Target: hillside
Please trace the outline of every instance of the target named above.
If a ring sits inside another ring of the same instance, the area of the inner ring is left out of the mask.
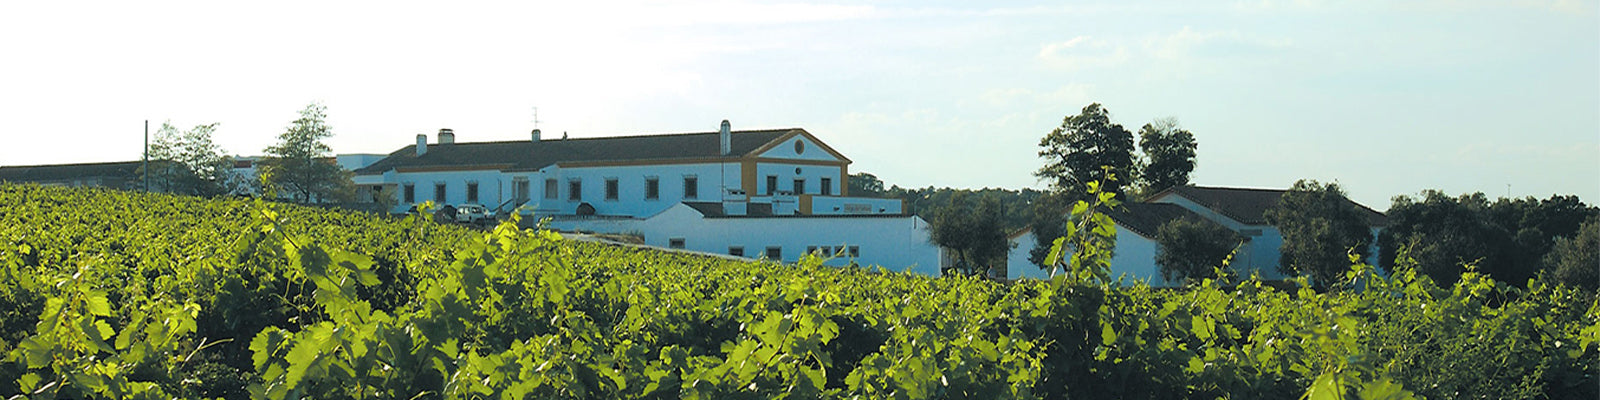
[[[1600,312],[1594,294],[1561,287],[1517,289],[1470,274],[1449,288],[1406,273],[1389,280],[1352,269],[1370,284],[1360,293],[1283,292],[1247,280],[1226,291],[1215,282],[1172,292],[1062,279],[1004,284],[965,278],[938,279],[852,268],[748,262],[565,240],[552,233],[518,230],[508,224],[487,233],[411,219],[395,219],[246,200],[213,200],[99,190],[0,185],[0,395],[28,394],[30,398],[868,398],[1286,398],[1337,391],[1376,397],[1595,398]]]

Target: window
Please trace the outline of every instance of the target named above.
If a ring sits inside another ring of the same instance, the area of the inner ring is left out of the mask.
[[[446,203],[446,183],[435,183],[435,202],[442,204]]]
[[[770,195],[774,194],[776,186],[778,181],[778,177],[774,175],[768,175],[766,178],[766,188],[765,193],[770,196]]]
[[[478,203],[479,199],[478,194],[478,188],[479,186],[477,182],[468,182],[466,186],[467,186],[467,203]]]
[[[698,181],[696,176],[686,176],[684,179],[684,198],[691,199],[697,198],[698,190]]]
[[[765,258],[775,261],[781,261],[782,254],[781,247],[771,246],[773,247],[766,247],[765,252]]]
[[[645,198],[648,200],[655,200],[659,198],[659,179],[655,177],[646,177],[646,183]]]
[[[676,249],[684,249],[686,240],[683,238],[670,238],[669,241],[669,248]]]
[[[860,253],[859,250],[859,246],[848,246],[849,256],[852,258],[859,258]]]
[[[404,202],[409,203],[415,203],[415,185],[411,183],[406,183],[403,188],[403,196]]]
[[[618,180],[614,178],[609,178],[605,180],[605,199],[608,200],[614,201],[618,199],[618,191],[619,187]]]
[[[528,180],[525,178],[518,178],[514,180],[514,188],[516,195],[516,203],[523,203],[530,199],[530,186]]]
[[[813,254],[813,255],[817,254],[818,247],[816,246],[808,246],[806,252],[806,254]]]
[[[743,246],[730,246],[728,252],[729,255],[738,257],[742,257],[745,255]]]
[[[820,179],[820,194],[826,196],[832,195],[832,183],[831,178],[824,177]]]
[[[568,197],[569,201],[577,201],[581,200],[581,193],[582,189],[581,180],[574,179],[569,181],[569,195]]]
[[[805,179],[800,178],[793,181],[793,193],[797,195],[805,193]]]
[[[544,198],[549,199],[554,199],[558,198],[558,188],[556,179],[545,179]]]
[[[794,149],[796,154],[803,154],[805,150],[805,142],[802,140],[797,140],[794,144]]]

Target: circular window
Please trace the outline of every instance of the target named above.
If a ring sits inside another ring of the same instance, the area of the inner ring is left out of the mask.
[[[804,141],[797,140],[794,145],[795,152],[802,155],[805,149],[805,145]]]
[[[796,166],[794,173],[795,171],[795,175],[800,175],[802,172],[801,168],[797,167]]]

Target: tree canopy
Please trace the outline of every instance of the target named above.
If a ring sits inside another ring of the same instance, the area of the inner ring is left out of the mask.
[[[1543,259],[1550,278],[1558,282],[1592,291],[1600,289],[1600,216],[1590,216],[1580,227],[1573,237],[1557,237],[1551,250]]]
[[[1197,143],[1192,133],[1179,127],[1176,118],[1162,118],[1143,126],[1139,133],[1139,147],[1144,154],[1145,162],[1141,165],[1138,185],[1143,193],[1147,195],[1172,187],[1184,185],[1189,182],[1189,175],[1195,168]]]
[[[983,197],[973,201],[967,193],[957,193],[952,202],[932,213],[930,239],[933,243],[950,250],[956,254],[958,272],[967,275],[981,274],[989,267],[1004,268],[1004,261],[1010,247],[1005,230],[1001,223],[999,213],[1002,204],[994,197]]]
[[[1354,204],[1346,199],[1344,192],[1336,183],[1323,184],[1313,180],[1299,180],[1282,196],[1278,203],[1265,212],[1266,220],[1282,232],[1283,242],[1280,248],[1280,270],[1287,274],[1312,276],[1314,284],[1320,287],[1331,287],[1350,267],[1350,254],[1366,260],[1373,239],[1369,226]]]
[[[1084,107],[1079,114],[1066,116],[1060,125],[1040,140],[1038,155],[1047,161],[1034,175],[1049,182],[1054,191],[1069,193],[1084,193],[1088,182],[1104,180],[1106,172],[1123,177],[1135,176],[1134,142],[1132,133],[1119,124],[1112,122],[1109,111],[1096,102]],[[1121,196],[1125,193],[1126,182],[1107,182],[1104,190]]]
[[[231,158],[213,142],[212,137],[219,123],[197,125],[187,131],[181,131],[169,122],[164,122],[157,131],[153,142],[150,146],[148,157],[151,161],[150,165],[141,168],[140,172],[151,179],[160,189],[172,193],[201,196],[215,196],[230,192]]]
[[[1159,244],[1155,261],[1164,280],[1171,282],[1219,277],[1214,274],[1241,242],[1242,237],[1227,228],[1213,222],[1190,217],[1184,217],[1167,222],[1159,227],[1155,240]]]
[[[1455,197],[1433,190],[1421,192],[1421,197],[1395,196],[1387,213],[1389,226],[1379,234],[1379,263],[1386,269],[1394,269],[1403,248],[1420,272],[1443,284],[1455,282],[1468,264],[1498,280],[1521,286],[1538,274],[1560,237],[1570,238],[1579,235],[1579,225],[1600,212],[1584,204],[1574,196],[1553,196],[1545,201],[1532,198],[1502,199],[1492,202],[1482,193],[1465,194]]]
[[[285,132],[278,136],[278,143],[265,149],[266,156],[262,161],[266,182],[300,202],[344,200],[354,195],[350,172],[341,169],[331,158],[331,148],[322,141],[333,135],[330,127],[325,123],[327,107],[314,103],[300,111],[300,117],[292,122]]]

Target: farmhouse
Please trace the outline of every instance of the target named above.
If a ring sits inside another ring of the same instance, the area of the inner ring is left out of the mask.
[[[1166,286],[1179,284],[1163,280],[1155,261],[1158,246],[1155,237],[1160,226],[1177,219],[1188,217],[1218,224],[1240,235],[1245,241],[1232,260],[1229,266],[1242,276],[1257,274],[1263,279],[1272,280],[1285,278],[1278,268],[1283,237],[1277,228],[1266,221],[1265,212],[1277,203],[1286,190],[1218,187],[1180,186],[1157,193],[1144,202],[1124,204],[1124,208],[1107,213],[1116,224],[1117,242],[1112,261],[1112,276],[1125,275],[1130,279],[1144,280],[1153,286]],[[1049,274],[1028,261],[1027,256],[1036,243],[1031,232],[1023,231],[1012,236],[1013,249],[1008,255],[1007,266],[1009,279],[1044,278]],[[1360,204],[1351,202],[1365,217],[1374,237],[1386,222],[1385,215]]]
[[[718,131],[574,139],[545,139],[537,128],[528,140],[457,143],[452,129],[441,129],[431,144],[426,135],[417,135],[416,142],[354,171],[358,200],[394,196],[398,213],[426,200],[443,205],[480,204],[499,213],[521,213],[526,221],[549,219],[549,227],[562,230],[638,235],[646,245],[792,262],[811,252],[838,255],[831,264],[879,265],[888,269],[938,275],[939,250],[928,241],[926,220],[904,213],[901,200],[847,197],[849,159],[801,128],[734,131],[726,120]]]

